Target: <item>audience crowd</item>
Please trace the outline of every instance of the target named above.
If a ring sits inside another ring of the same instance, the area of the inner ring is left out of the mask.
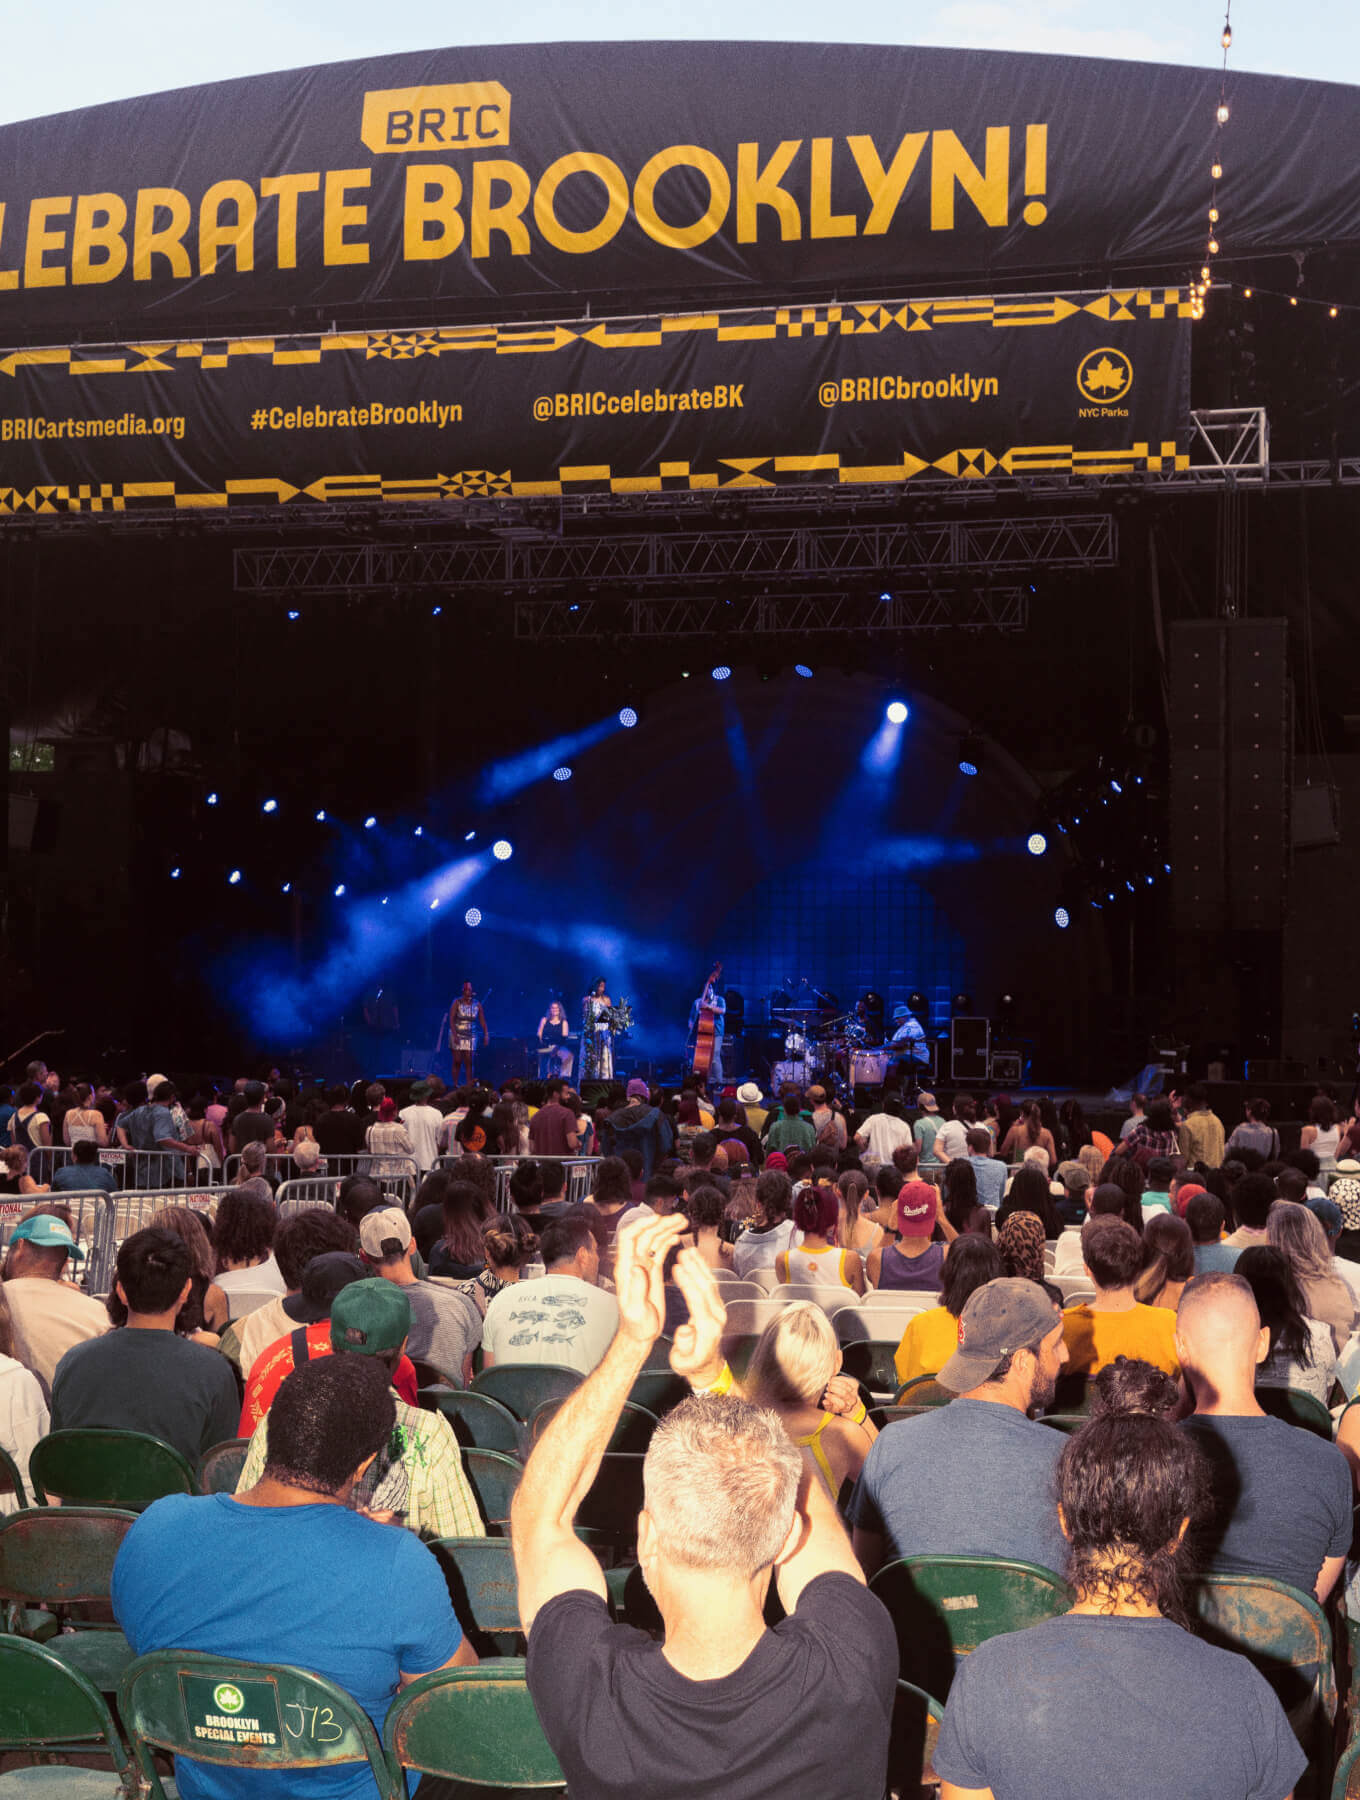
[[[1020,1560],[1067,1582],[1047,1622],[990,1638],[956,1667],[934,1759],[946,1800],[1089,1794],[1287,1800],[1309,1765],[1276,1693],[1248,1658],[1204,1640],[1194,1597],[1205,1574],[1267,1578],[1345,1616],[1360,1437],[1345,1404],[1360,1378],[1360,1129],[1320,1092],[1296,1149],[1285,1150],[1264,1100],[1224,1125],[1203,1091],[1134,1100],[1107,1136],[1071,1101],[882,1096],[856,1112],[822,1088],[663,1092],[638,1079],[582,1097],[563,1081],[450,1091],[433,1078],[397,1097],[373,1081],[308,1095],[277,1075],[182,1097],[163,1075],[115,1091],[34,1067],[0,1106],[7,1242],[0,1296],[0,1445],[26,1488],[34,1449],[49,1432],[85,1426],[143,1433],[169,1444],[193,1472],[216,1445],[240,1442],[236,1492],[158,1499],[128,1531],[113,1574],[112,1611],[134,1653],[167,1647],[312,1668],[340,1685],[380,1726],[402,1684],[479,1658],[472,1618],[460,1616],[431,1543],[510,1534],[531,1699],[573,1796],[879,1797],[886,1791],[898,1675],[926,1683],[922,1646],[894,1629],[879,1572],[919,1555]],[[525,1462],[505,1514],[487,1506],[448,1395],[503,1367],[535,1380],[547,1366],[552,1404],[519,1428]],[[623,1605],[578,1517],[584,1499],[618,1472],[610,1448],[642,1418],[649,1427],[631,1550],[648,1598]],[[188,1800],[375,1793],[361,1764],[315,1773],[216,1768],[180,1757],[175,1778]],[[106,1296],[89,1291],[81,1195],[123,1193],[143,1173],[157,1191],[117,1244]],[[624,1406],[669,1364],[671,1385],[658,1424]],[[733,1327],[754,1300],[761,1331]]]

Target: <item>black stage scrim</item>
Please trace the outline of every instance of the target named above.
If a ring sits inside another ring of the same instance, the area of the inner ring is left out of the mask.
[[[237,330],[260,321],[309,328],[503,313],[506,300],[553,312],[636,312],[695,298],[727,305],[797,293],[929,292],[947,284],[998,289],[1059,270],[1100,269],[1121,280],[1201,265],[1221,80],[1219,72],[1067,57],[911,47],[664,42],[453,48],[306,68],[170,92],[0,127],[0,344]],[[1225,251],[1234,257],[1360,243],[1360,183],[1340,178],[1337,157],[1355,135],[1357,90],[1333,84],[1236,73]]]
[[[0,357],[0,516],[325,504],[347,501],[718,490],[983,478],[993,475],[1150,472],[1186,466],[1191,297],[1187,290],[1153,288],[1063,295],[912,300],[572,322],[11,351]]]

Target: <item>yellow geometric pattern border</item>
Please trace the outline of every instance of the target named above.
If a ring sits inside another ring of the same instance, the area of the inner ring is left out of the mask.
[[[265,337],[173,340],[93,347],[71,346],[12,351],[0,357],[0,374],[13,378],[26,368],[61,368],[74,378],[222,370],[245,359],[277,368],[318,365],[333,355],[362,355],[365,360],[406,360],[477,353],[497,355],[550,355],[583,342],[602,350],[668,348],[683,340],[705,337],[721,343],[930,332],[963,326],[1005,330],[1051,327],[1083,313],[1110,322],[1192,318],[1190,290],[1169,287],[1113,290],[1095,294],[1001,297],[989,296],[816,305],[561,324],[514,324]]]
[[[361,501],[390,503],[480,498],[562,496],[588,492],[631,494],[769,489],[794,485],[904,484],[931,472],[962,481],[981,480],[998,473],[1014,477],[1039,474],[1132,475],[1184,471],[1190,460],[1173,442],[1137,443],[1123,449],[1084,450],[1070,445],[1019,446],[997,454],[979,447],[955,449],[929,463],[906,452],[891,464],[854,466],[837,454],[719,457],[712,468],[700,469],[685,461],[662,461],[653,474],[619,474],[609,464],[565,465],[547,479],[516,479],[511,471],[466,470],[423,477],[386,478],[377,474],[324,476],[302,487],[268,476],[230,480],[218,491],[182,490],[175,481],[38,485],[28,490],[0,486],[0,516],[117,513],[156,508],[197,511],[309,501],[326,504]]]

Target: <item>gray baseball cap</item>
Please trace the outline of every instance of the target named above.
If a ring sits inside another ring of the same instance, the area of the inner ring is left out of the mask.
[[[1034,1347],[1060,1323],[1060,1313],[1039,1283],[1023,1278],[998,1278],[984,1284],[969,1297],[959,1321],[959,1347],[940,1371],[938,1380],[956,1393],[967,1393],[991,1377],[1010,1353]]]

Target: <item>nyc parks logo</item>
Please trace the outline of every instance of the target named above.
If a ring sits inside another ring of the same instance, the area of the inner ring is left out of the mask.
[[[1090,406],[1080,409],[1081,416],[1128,416],[1128,409],[1119,405],[1130,393],[1133,383],[1133,367],[1129,356],[1120,349],[1105,347],[1088,352],[1077,367],[1076,382],[1080,395]]]

